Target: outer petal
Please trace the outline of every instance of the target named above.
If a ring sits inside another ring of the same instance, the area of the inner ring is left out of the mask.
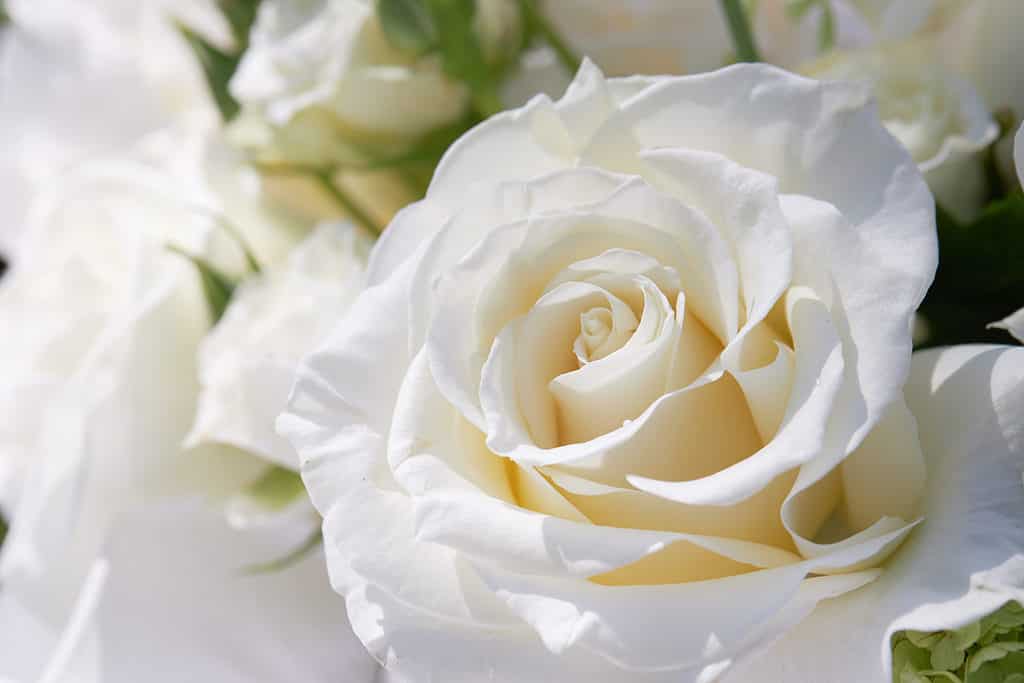
[[[199,351],[199,378],[202,385],[195,423],[188,438],[189,446],[208,441],[229,444],[292,469],[298,469],[297,457],[289,444],[274,432],[274,421],[286,403],[295,369],[304,355],[312,350],[360,292],[369,244],[354,225],[333,223],[320,225],[304,242],[296,247],[286,264],[274,271],[250,279],[237,289],[223,318],[203,341]]]
[[[925,523],[895,555],[875,584],[824,604],[762,656],[723,679],[729,683],[747,681],[827,681],[838,683],[890,680],[890,635],[902,629],[935,630],[960,627],[987,614],[1008,600],[1024,598],[1024,487],[1021,480],[1024,460],[1024,348],[972,346],[917,353],[907,391],[908,404],[917,419],[929,471]]]
[[[62,636],[42,678],[49,681],[100,681],[118,683],[194,680],[233,683],[296,680],[316,682],[373,680],[377,667],[352,635],[345,617],[343,603],[332,596],[323,571],[323,561],[316,554],[281,572],[246,576],[243,567],[275,557],[282,540],[243,534],[229,527],[219,509],[194,501],[162,502],[133,512],[113,526],[109,541],[78,598],[77,624],[61,633],[38,633],[31,612],[21,610],[17,594],[5,593],[0,614],[4,634],[0,672],[35,680],[39,670],[16,670],[26,649],[56,644],[45,639]]]
[[[33,191],[51,182],[72,163],[122,150],[149,133],[173,122],[187,119],[202,122],[216,120],[197,64],[165,16],[188,14],[189,24],[209,27],[196,0],[181,2],[120,3],[105,0],[69,5],[58,0],[10,0],[4,5],[12,21],[4,26],[0,56],[0,137],[6,152],[0,164],[0,191],[4,216],[0,224],[0,250],[10,256],[15,250]],[[117,100],[119,106],[104,106]]]

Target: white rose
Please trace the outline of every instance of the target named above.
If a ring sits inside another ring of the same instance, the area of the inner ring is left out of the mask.
[[[12,257],[25,221],[29,197],[72,165],[90,157],[121,153],[150,132],[176,122],[205,127],[215,120],[199,66],[169,22],[170,1],[127,3],[110,0],[70,4],[59,0],[8,0],[4,6],[12,22],[3,27],[0,66],[3,72],[3,88],[0,97],[0,127],[5,153],[0,167],[3,219],[0,223],[0,251]],[[206,32],[216,36],[218,28],[207,1],[175,2],[174,12]]]
[[[678,2],[670,0],[612,2],[587,0],[546,0],[542,6],[547,17],[577,52],[590,58],[610,75],[695,73],[721,67],[729,60],[732,48],[727,28],[717,3]]]
[[[230,92],[243,107],[239,119],[232,124],[231,138],[265,162],[322,166],[340,165],[333,173],[334,182],[355,198],[355,204],[377,224],[385,225],[397,210],[417,197],[418,188],[410,188],[408,175],[388,171],[366,172],[351,169],[375,157],[400,155],[425,135],[456,123],[468,113],[469,96],[465,86],[445,76],[438,53],[414,58],[394,47],[382,30],[373,3],[368,0],[319,0],[315,2],[268,0],[260,5],[247,49],[230,84]],[[345,215],[345,211],[305,176],[275,174],[270,190],[276,198],[315,220]],[[519,18],[510,0],[483,0],[477,8],[477,26],[484,49],[505,44]]]
[[[366,0],[323,0],[297,3],[279,0],[261,3],[246,52],[230,85],[232,94],[249,113],[267,121],[284,138],[286,156],[331,160],[344,155],[353,141],[361,144],[407,142],[455,121],[465,114],[469,101],[465,87],[445,76],[438,54],[415,58],[394,47],[382,30],[373,3]],[[477,10],[478,27],[484,48],[502,41],[517,17],[509,0],[483,0]]]
[[[918,422],[918,431],[929,469],[922,528],[890,560],[878,580],[862,589],[826,602],[763,655],[750,660],[725,677],[722,683],[827,681],[831,683],[855,683],[894,680],[890,667],[892,635],[902,630],[937,631],[963,628],[996,611],[1010,600],[1024,605],[1024,489],[1021,482],[1024,471],[1024,348],[971,345],[915,353],[906,391],[907,402]]]
[[[909,151],[923,173],[941,205],[959,218],[967,220],[981,208],[987,191],[980,153],[997,138],[998,127],[980,97],[969,83],[944,69],[930,40],[911,40],[898,43],[891,43],[855,52],[836,52],[821,60],[804,66],[800,71],[815,78],[861,81],[870,85],[878,103],[879,113],[885,126]]]
[[[281,526],[268,535],[247,535],[232,531],[217,499],[238,489],[266,465],[250,455],[209,448],[185,454],[181,444],[194,417],[198,392],[196,356],[212,317],[194,264],[166,248],[170,244],[202,257],[229,274],[240,274],[246,263],[240,248],[223,227],[226,218],[204,204],[187,180],[165,171],[166,141],[158,141],[156,157],[85,164],[39,200],[23,253],[0,287],[0,317],[5,334],[0,427],[0,478],[24,482],[2,500],[12,527],[0,553],[0,679],[20,681],[281,681],[293,675],[302,680],[332,681],[349,669],[354,681],[372,679],[374,665],[353,648],[338,648],[338,642],[353,642],[343,610],[326,599],[322,566],[312,557],[276,576],[245,579],[238,573],[248,565],[281,556],[302,541],[306,528]],[[174,150],[187,148],[187,140],[171,136]],[[270,252],[254,248],[256,259],[269,260]],[[264,237],[251,244],[275,244]]]
[[[196,419],[187,441],[190,446],[207,442],[229,444],[296,472],[299,460],[288,443],[274,432],[274,420],[286,404],[295,370],[303,356],[317,347],[335,320],[342,316],[361,289],[370,241],[352,224],[327,223],[321,225],[291,252],[286,262],[261,275],[248,279],[236,290],[224,315],[201,345],[199,355],[199,377],[201,388]]]
[[[1024,4],[1015,0],[976,0],[966,3],[966,7],[947,27],[943,36],[944,57],[952,67],[973,83],[994,111],[1009,109],[1018,121],[1024,120],[1024,71],[1019,67],[1024,59],[1024,43],[1020,40],[1019,29],[1024,23]]]
[[[911,157],[881,128],[864,88],[811,81],[762,65],[741,65],[694,77],[606,79],[588,62],[559,103],[540,96],[521,109],[496,116],[463,136],[442,160],[425,200],[403,210],[374,247],[366,289],[321,349],[304,362],[279,429],[299,451],[310,496],[323,515],[328,566],[334,588],[345,595],[355,632],[378,660],[409,681],[707,681],[775,639],[825,600],[876,580],[926,510],[926,462],[902,391],[910,366],[911,318],[935,272],[936,246],[932,198]]]

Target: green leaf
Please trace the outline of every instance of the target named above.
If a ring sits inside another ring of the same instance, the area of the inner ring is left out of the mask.
[[[0,548],[2,548],[5,539],[9,528],[8,522],[2,513],[0,513]]]
[[[757,62],[761,61],[747,13],[746,9],[740,0],[720,0],[730,34],[732,38],[737,58],[740,62]]]
[[[256,16],[261,0],[217,0],[218,7],[228,23],[235,41],[236,48],[235,53],[237,55],[243,52],[247,48],[249,40],[249,33]]]
[[[967,674],[966,683],[1010,683],[1024,681],[1024,652],[1010,652],[997,659],[988,661],[982,664],[974,671]]]
[[[209,90],[224,121],[231,121],[239,112],[239,105],[229,93],[228,84],[239,64],[239,56],[228,54],[185,25],[176,22],[178,31],[186,41],[201,65]]]
[[[166,247],[171,251],[178,254],[192,262],[197,269],[199,273],[204,294],[208,304],[213,323],[217,322],[223,315],[229,303],[236,285],[231,279],[220,271],[205,259],[193,255],[174,245]]]
[[[893,655],[893,667],[894,681],[902,683],[902,679],[912,678],[912,675],[930,666],[930,657],[928,651],[917,646],[904,636],[898,636],[894,638]]]
[[[952,632],[947,632],[935,645],[931,650],[931,665],[933,669],[941,671],[952,671],[960,667],[964,662],[966,655],[963,649],[959,649],[956,635]]]
[[[243,489],[243,495],[258,506],[267,510],[278,511],[285,508],[305,493],[305,487],[298,473],[280,466],[271,466],[261,476]]]
[[[439,36],[438,28],[431,13],[421,0],[377,0],[377,15],[384,34],[393,45],[400,50],[416,55],[421,55],[438,48]]]
[[[485,117],[495,114],[503,108],[498,93],[498,83],[501,75],[487,61],[474,25],[476,6],[475,0],[426,0],[426,4],[439,29],[439,48],[443,69],[448,76],[465,84],[469,89],[475,108]]]

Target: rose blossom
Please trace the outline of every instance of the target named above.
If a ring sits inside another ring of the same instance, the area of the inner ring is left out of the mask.
[[[923,453],[903,389],[910,367],[911,318],[935,272],[936,245],[932,199],[912,158],[882,128],[863,87],[810,81],[763,65],[741,65],[694,77],[606,79],[588,62],[561,101],[539,97],[470,131],[447,152],[423,201],[401,211],[374,249],[365,290],[325,344],[304,362],[279,429],[297,447],[312,500],[325,517],[324,537],[332,583],[346,598],[354,630],[377,659],[408,680],[709,680],[773,641],[825,601],[876,580],[927,511],[942,505],[927,488],[930,453]],[[977,538],[1001,538],[1007,528],[996,525]]]
[[[230,91],[243,108],[239,119],[232,124],[231,138],[265,162],[322,165],[366,162],[367,150],[382,157],[398,155],[431,131],[454,124],[469,112],[469,94],[466,88],[443,73],[440,55],[411,56],[392,45],[381,27],[374,4],[368,0],[327,0],[298,3],[287,0],[268,0],[260,5],[247,49],[230,84]],[[413,197],[402,177],[390,171],[363,172],[335,172],[333,181],[364,201],[359,202],[375,221],[384,224]],[[495,59],[511,50],[518,37],[518,12],[511,0],[483,0],[476,5],[476,28],[486,54]],[[304,179],[280,175],[270,188],[281,201],[315,219],[338,215],[338,208]]]
[[[201,127],[216,121],[199,65],[169,21],[173,16],[217,40],[227,31],[218,22],[212,3],[201,0],[153,0],[142,3],[125,3],[114,0],[68,3],[58,0],[8,0],[3,4],[10,21],[2,28],[0,59],[3,87],[0,97],[0,133],[5,151],[0,167],[3,219],[0,225],[0,251],[12,261],[31,195],[54,180],[70,166],[87,158],[123,152],[151,132],[175,123]]]
[[[286,404],[295,370],[303,356],[314,349],[362,289],[366,260],[371,243],[361,230],[347,223],[323,223],[291,251],[285,261],[247,279],[236,290],[222,318],[200,344],[198,375],[201,387],[194,422],[184,444],[191,448],[209,444],[221,444],[238,448],[292,473],[298,471],[298,458],[288,442],[274,432],[274,420]],[[244,493],[231,499],[228,509],[232,523],[244,527],[287,521],[315,529],[320,518],[308,512],[309,502],[297,481],[298,491],[286,491],[290,499],[275,501],[275,505],[260,504]]]
[[[982,99],[967,81],[949,72],[941,65],[933,40],[922,38],[882,45],[857,51],[836,51],[825,58],[802,66],[801,72],[816,78],[861,81],[870,85],[878,103],[879,113],[886,127],[909,151],[921,170],[940,204],[959,218],[967,220],[980,210],[986,190],[981,152],[997,138],[998,128]]]
[[[245,576],[245,567],[285,555],[308,535],[308,523],[242,533],[230,528],[220,502],[268,466],[259,458],[212,445],[186,453],[181,445],[195,416],[198,391],[196,358],[213,318],[195,266],[168,246],[193,254],[232,278],[244,274],[246,259],[225,225],[237,222],[257,261],[272,265],[289,229],[268,233],[268,216],[258,221],[256,205],[237,206],[246,186],[227,191],[238,178],[217,173],[210,183],[221,188],[221,207],[192,185],[202,172],[173,155],[190,153],[191,139],[177,133],[153,139],[127,159],[96,161],[77,167],[35,200],[24,249],[0,288],[0,319],[8,333],[3,355],[5,386],[0,395],[0,471],[13,484],[2,500],[11,525],[0,556],[0,679],[19,681],[73,680],[114,682],[204,680],[221,682],[371,680],[376,666],[362,652],[338,644],[353,641],[341,606],[327,597],[324,571],[315,554],[274,575]]]

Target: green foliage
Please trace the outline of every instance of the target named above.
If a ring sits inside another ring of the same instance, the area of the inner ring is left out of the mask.
[[[1010,343],[1011,339],[1005,331],[987,328],[988,324],[1004,318],[1024,305],[1024,194],[1016,193],[990,204],[977,219],[968,224],[961,224],[940,208],[936,209],[939,244],[939,268],[935,281],[919,311],[928,322],[930,333],[926,345],[932,346],[976,342]]]
[[[377,13],[383,32],[393,46],[414,57],[437,53],[446,76],[463,83],[471,94],[473,105],[479,115],[487,117],[503,109],[499,96],[500,84],[517,60],[518,54],[490,56],[481,41],[476,25],[476,0],[377,0]],[[561,38],[529,0],[520,0],[519,5],[526,35],[539,35],[553,47],[561,59],[575,72],[579,62]],[[523,39],[518,46],[519,51],[527,45]]]
[[[248,47],[250,29],[255,20],[256,14],[261,0],[217,0],[217,6],[229,25],[235,42],[233,53],[239,55]]]
[[[741,62],[760,62],[761,58],[758,50],[748,16],[748,11],[741,0],[720,0],[723,11],[734,45],[737,60]]]
[[[261,0],[218,0],[217,5],[229,26],[234,40],[234,45],[230,48],[218,47],[188,26],[175,22],[176,27],[201,65],[209,91],[224,121],[229,122],[238,114],[239,106],[228,90],[228,85],[237,68],[243,54],[248,45],[249,32],[256,15]]]
[[[1024,683],[1024,608],[1019,603],[1011,601],[992,614],[956,630],[933,632],[906,631],[895,634],[893,638],[893,683]]]

